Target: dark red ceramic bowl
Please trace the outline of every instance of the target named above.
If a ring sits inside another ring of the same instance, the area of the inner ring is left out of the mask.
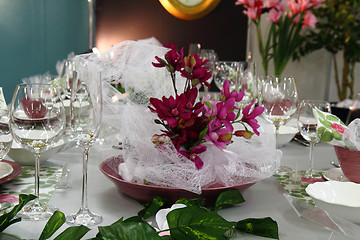
[[[168,199],[172,202],[174,202],[179,199],[184,198],[192,199],[193,198],[204,198],[206,205],[213,205],[215,202],[217,197],[220,193],[231,189],[235,189],[242,192],[251,186],[255,184],[255,182],[253,183],[244,184],[228,187],[211,187],[202,189],[202,193],[199,195],[188,191],[183,189],[167,187],[163,187],[151,185],[140,184],[128,182],[124,181],[118,173],[118,166],[121,161],[121,157],[113,157],[103,161],[100,165],[100,169],[110,180],[114,182],[119,191],[123,193],[132,198],[141,202],[151,202],[154,197],[157,196]]]
[[[360,151],[354,151],[343,148],[336,146],[334,146],[336,154],[342,170],[344,174],[351,182],[360,183]]]

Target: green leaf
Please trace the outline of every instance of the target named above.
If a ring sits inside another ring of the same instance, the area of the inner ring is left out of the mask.
[[[342,135],[339,133],[335,131],[332,131],[333,135],[333,137],[337,140],[342,140]]]
[[[39,240],[42,240],[50,238],[64,223],[65,221],[65,216],[62,212],[58,211],[55,211],[51,217],[46,224],[39,238]]]
[[[320,110],[316,109],[317,113],[319,117],[319,118],[324,119],[325,119],[325,116]]]
[[[54,240],[70,240],[68,239],[75,240],[80,240],[90,229],[82,225],[80,226],[73,226],[68,228],[56,237]],[[102,239],[101,237],[100,239]]]
[[[179,204],[183,204],[189,207],[191,206],[204,207],[205,205],[205,199],[201,198],[189,199],[183,198],[178,200],[174,203]]]
[[[213,107],[211,103],[207,101],[205,101],[204,104],[208,107],[213,110]]]
[[[264,237],[266,237],[275,239],[279,239],[278,232],[278,227],[277,222],[272,219],[269,217],[260,219],[251,218],[242,220],[236,223],[236,227],[239,231],[259,236]]]
[[[230,190],[228,191],[220,193],[216,200],[215,207],[218,210],[224,208],[229,207],[233,205],[245,202],[245,201],[241,193],[237,190]]]
[[[334,134],[333,133],[328,131],[325,131],[321,134],[320,139],[321,141],[325,142],[329,142],[333,140],[334,136]]]
[[[233,227],[236,223],[227,221],[219,215],[197,207],[188,207],[184,208],[176,209],[172,211],[167,215],[167,219],[172,237],[175,239],[212,239],[216,240],[225,239],[224,233]]]
[[[322,126],[318,128],[318,134],[320,137],[322,133],[323,135],[323,133],[326,129],[326,128]]]
[[[110,239],[133,240],[160,240],[162,239],[157,233],[154,228],[153,228],[147,223],[142,221],[140,217],[136,217],[123,221],[121,219],[115,223],[109,226],[102,227],[98,227],[100,233],[102,237],[101,239]]]
[[[155,215],[156,212],[168,202],[166,199],[159,197],[154,197],[153,200],[149,206],[147,206],[138,213],[138,217],[139,216],[146,219],[147,218],[151,216]]]
[[[331,127],[331,122],[327,121],[328,120],[323,120],[319,119],[319,120],[325,127],[330,129]]]
[[[31,195],[20,194],[19,197],[19,204],[13,207],[13,209],[8,213],[4,214],[1,216],[0,217],[0,232],[2,232],[9,226],[17,222],[21,221],[21,219],[19,218],[12,219],[18,214],[16,213],[20,212],[23,207],[29,202],[37,198],[35,197],[37,196]]]
[[[334,115],[328,115],[327,114],[326,119],[333,122],[339,122],[340,119],[336,116]]]

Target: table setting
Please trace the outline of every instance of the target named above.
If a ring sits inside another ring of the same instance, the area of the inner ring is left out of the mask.
[[[105,237],[115,227],[129,230],[135,224],[140,227],[138,233],[148,233],[148,238],[138,235],[138,239],[158,239],[163,234],[178,239],[195,236],[196,230],[220,240],[225,235],[232,239],[354,239],[360,228],[355,219],[331,210],[334,205],[357,208],[356,204],[343,202],[347,197],[331,202],[317,195],[321,190],[343,183],[355,188],[350,172],[342,168],[334,168],[331,162],[339,162],[341,167],[347,164],[340,159],[337,148],[357,150],[358,142],[352,132],[357,132],[357,119],[346,127],[336,116],[323,112],[325,108],[311,107],[303,113],[303,103],[299,104],[294,77],[289,77],[278,80],[275,76],[261,79],[253,69],[250,79],[257,79],[258,94],[246,94],[246,103],[241,103],[244,93],[232,90],[241,90],[241,83],[240,68],[230,75],[234,76],[234,87],[225,76],[216,99],[206,95],[199,97],[199,84],[208,85],[210,76],[216,78],[208,69],[207,61],[195,55],[185,56],[181,49],[166,47],[151,39],[149,40],[120,42],[105,53],[91,53],[73,56],[65,61],[63,70],[58,77],[47,82],[20,83],[7,112],[9,130],[13,141],[28,152],[22,153],[10,146],[1,162],[12,168],[1,167],[1,201],[9,205],[2,212],[3,216],[24,199],[30,204],[16,214],[23,220],[7,227],[3,233],[29,239],[48,238],[59,235],[71,236],[75,239],[89,239],[99,234]],[[312,145],[318,144],[310,148],[291,139],[300,135]],[[59,226],[51,234],[46,232],[47,226],[58,220]],[[181,232],[179,222],[190,225],[191,231]],[[347,196],[356,190],[346,191],[340,187],[342,195]],[[70,235],[70,225],[78,232],[78,236]],[[205,199],[198,205],[188,199]],[[194,226],[204,220],[204,229]],[[115,85],[121,85],[126,92],[118,91]],[[204,219],[217,222],[211,227]],[[66,181],[65,187],[57,186]],[[193,239],[208,239],[197,236]],[[24,198],[29,194],[35,198]],[[67,99],[68,105],[61,104]],[[307,138],[311,132],[313,139]],[[164,207],[168,207],[164,216]]]

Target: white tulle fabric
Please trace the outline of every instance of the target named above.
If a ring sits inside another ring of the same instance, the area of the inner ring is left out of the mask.
[[[173,145],[169,143],[161,149],[155,148],[150,138],[155,134],[161,134],[162,126],[153,123],[157,116],[149,111],[148,106],[150,97],[162,98],[164,96],[168,97],[174,93],[170,76],[164,68],[154,68],[151,63],[155,61],[155,56],[163,57],[168,49],[161,46],[157,40],[153,38],[141,41],[127,41],[120,43],[103,54],[88,54],[79,56],[102,68],[103,90],[103,124],[105,144],[116,145],[121,141],[123,149],[118,153],[123,156],[124,162],[119,165],[119,172],[125,181],[140,183],[146,182],[153,185],[181,188],[199,194],[202,188],[214,185],[219,186],[231,186],[248,183],[252,183],[271,176],[279,166],[282,154],[275,146],[275,137],[272,125],[264,120],[259,119],[261,125],[259,138],[255,134],[251,140],[233,137],[234,142],[224,151],[220,150],[211,143],[206,144],[207,150],[199,155],[204,162],[204,167],[198,171],[193,162],[178,154]],[[109,82],[119,82],[128,90],[124,96],[111,86]],[[185,81],[177,75],[177,82],[178,91],[182,92]],[[239,129],[243,126],[239,124],[235,129]],[[103,152],[106,156],[106,146]]]

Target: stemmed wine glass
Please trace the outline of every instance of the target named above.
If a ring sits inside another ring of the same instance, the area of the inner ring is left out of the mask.
[[[261,100],[260,104],[264,109],[263,115],[266,119],[274,124],[275,128],[276,139],[277,141],[280,126],[285,124],[296,112],[298,103],[298,99],[296,85],[293,77],[279,76],[268,76],[264,79],[262,79]]]
[[[251,61],[240,61],[239,64],[239,91],[243,92],[244,96],[241,102],[243,106],[247,105],[254,101],[256,104],[258,101],[258,87],[257,74],[256,63]]]
[[[60,92],[57,87],[49,84],[43,84],[31,83],[17,85],[10,107],[10,127],[13,138],[24,148],[34,153],[35,157],[35,194],[38,198],[33,201],[31,205],[25,207],[19,214],[22,219],[31,220],[43,220],[51,217],[56,208],[40,203],[39,196],[39,184],[40,154],[48,149],[62,137],[65,126],[65,113],[63,105],[60,98]]]
[[[101,77],[99,72],[93,74],[89,69],[89,65],[79,64],[74,74],[70,105],[70,113],[71,129],[75,140],[77,144],[83,151],[83,173],[82,192],[81,205],[79,211],[76,213],[66,217],[66,222],[71,225],[80,225],[91,226],[96,225],[102,222],[102,218],[100,215],[93,213],[88,209],[87,194],[87,170],[89,154],[90,149],[96,141],[99,133],[102,111],[102,96]]]
[[[224,82],[227,80],[229,81],[230,92],[237,90],[238,86],[239,63],[239,62],[235,61],[219,61],[215,63],[214,76],[214,80],[217,87],[221,90],[222,90]]]
[[[330,112],[330,104],[328,101],[314,100],[304,100],[299,104],[298,116],[297,121],[299,130],[304,139],[308,141],[310,146],[309,157],[309,169],[305,173],[305,178],[314,178],[314,160],[313,151],[314,145],[320,141],[317,130],[317,124],[318,124],[316,115],[315,110],[316,109],[320,110],[324,112]]]
[[[9,114],[8,110],[2,109],[0,109],[0,162],[7,155],[12,145],[13,140],[9,127]],[[4,201],[0,202],[0,210],[2,210],[6,209],[11,206],[10,204]]]

